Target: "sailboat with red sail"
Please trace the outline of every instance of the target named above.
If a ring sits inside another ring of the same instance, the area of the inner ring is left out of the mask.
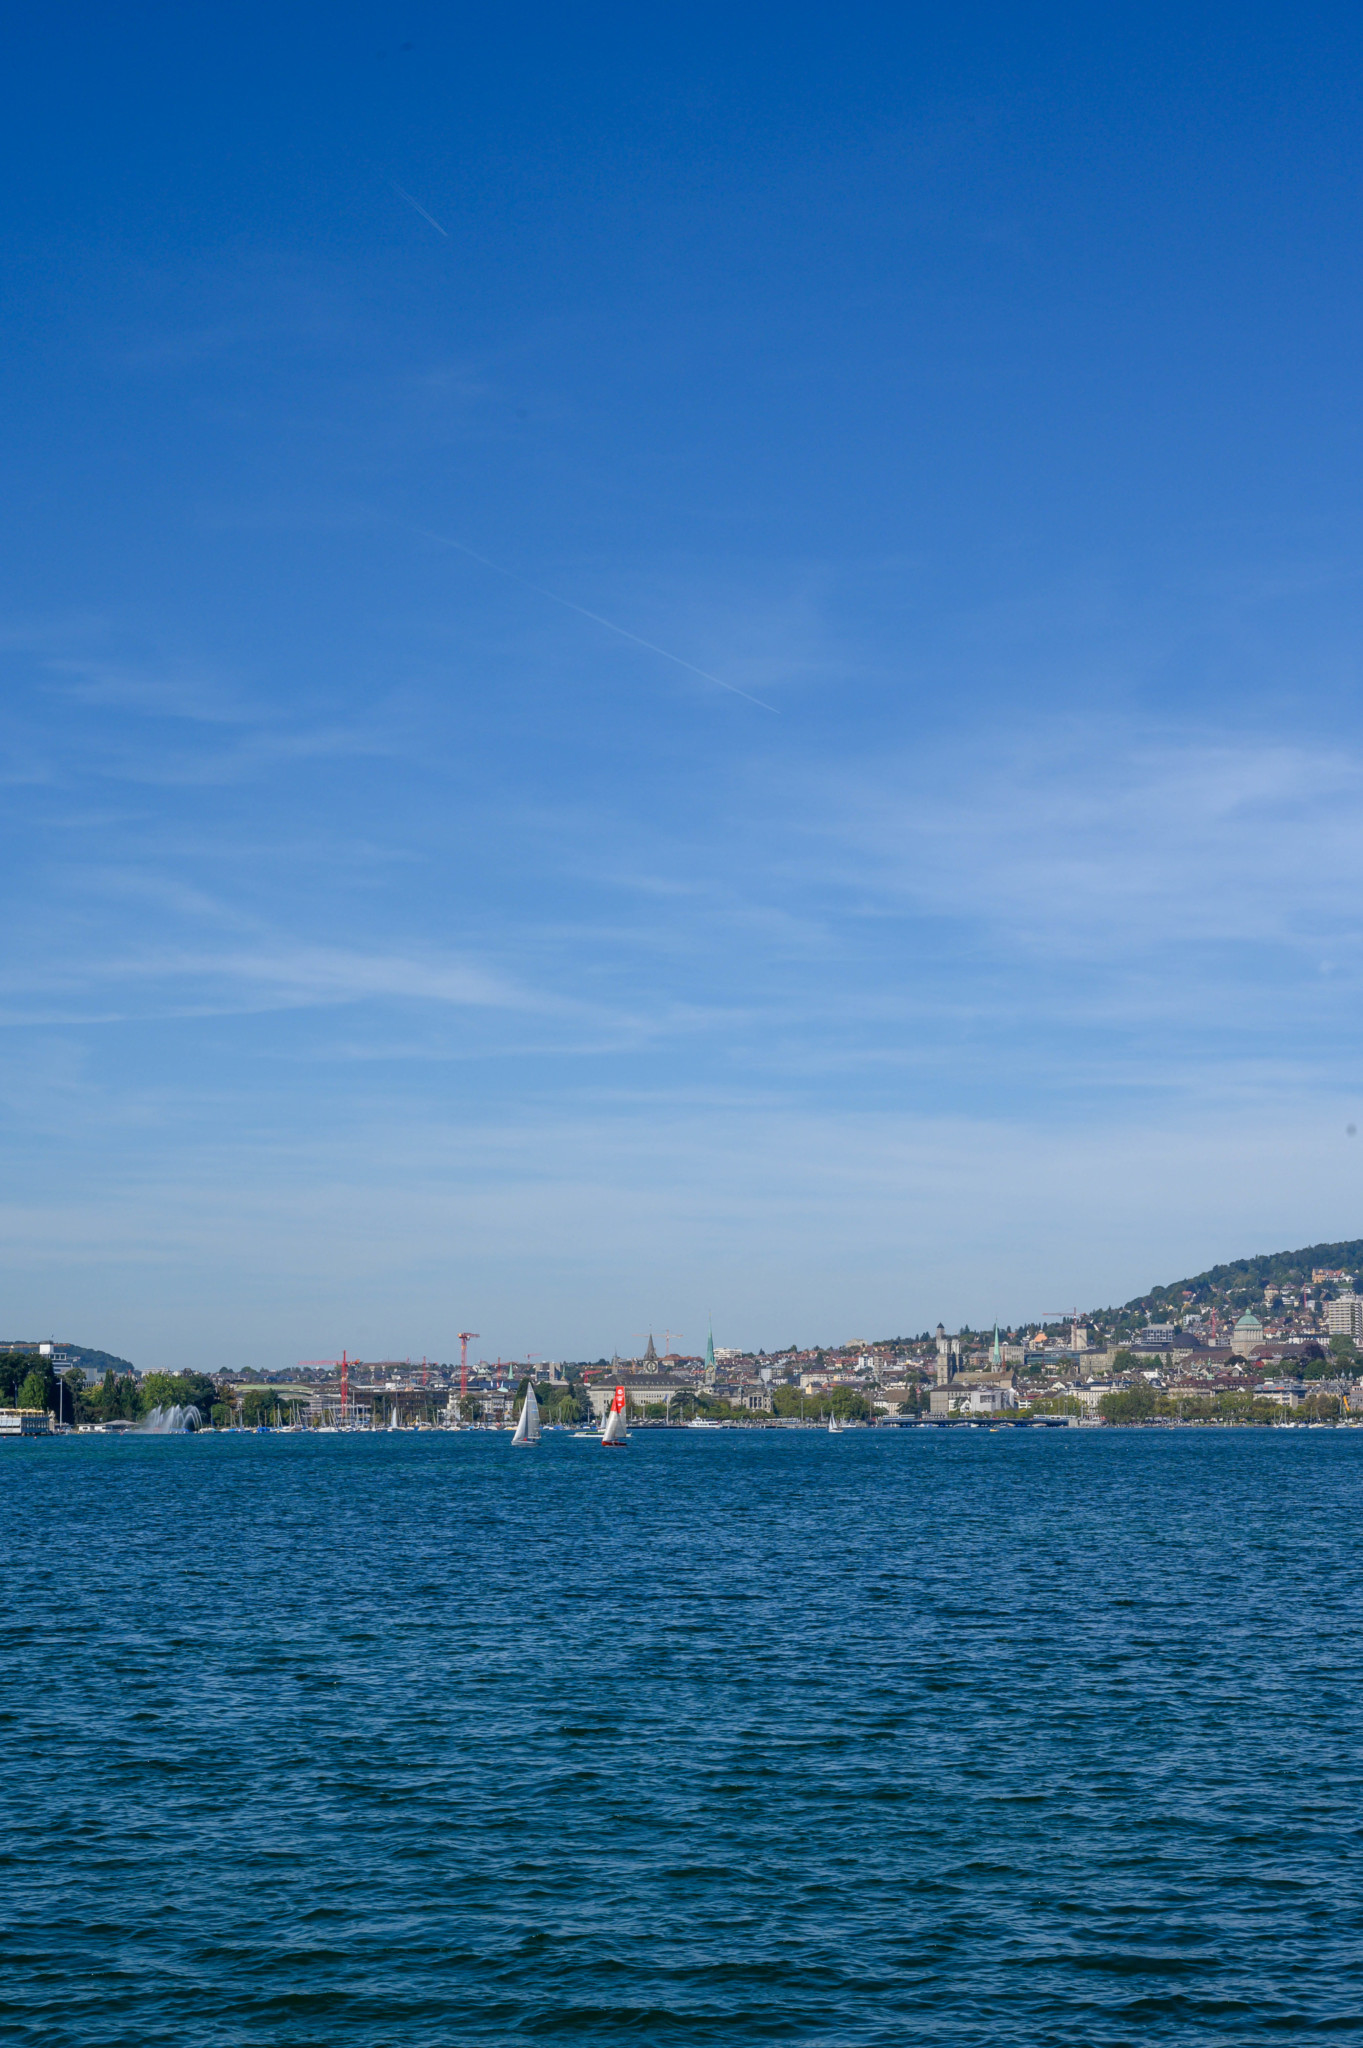
[[[626,1425],[627,1394],[624,1386],[616,1386],[613,1398],[601,1439],[603,1447],[624,1447],[628,1440]]]

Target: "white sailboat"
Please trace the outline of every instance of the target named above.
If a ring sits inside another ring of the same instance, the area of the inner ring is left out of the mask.
[[[842,1433],[842,1426],[837,1419],[835,1414],[830,1412],[828,1424],[828,1433]]]
[[[623,1386],[617,1386],[601,1437],[602,1446],[623,1447],[627,1442],[626,1417],[627,1392]]]
[[[513,1439],[513,1446],[539,1443],[541,1432],[541,1423],[533,1384],[527,1384],[526,1394]]]

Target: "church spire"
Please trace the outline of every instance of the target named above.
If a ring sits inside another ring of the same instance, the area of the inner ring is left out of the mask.
[[[642,1363],[646,1366],[656,1367],[658,1362],[653,1335],[650,1331],[648,1338],[647,1346]]]
[[[716,1378],[716,1364],[713,1341],[712,1317],[709,1322],[709,1328],[705,1356],[704,1375],[706,1386],[713,1386]]]

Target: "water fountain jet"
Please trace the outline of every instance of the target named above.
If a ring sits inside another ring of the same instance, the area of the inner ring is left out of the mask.
[[[203,1428],[203,1418],[198,1407],[192,1404],[182,1406],[177,1404],[169,1407],[155,1406],[138,1426],[140,1433],[169,1434],[190,1433]]]

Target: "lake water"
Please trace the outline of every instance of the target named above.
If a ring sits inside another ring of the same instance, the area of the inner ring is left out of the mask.
[[[0,1445],[8,1537],[3,1589],[4,1933],[0,2038],[41,2044],[267,2044],[272,2048],[489,2043],[1051,2044],[1276,2042],[1363,2033],[1363,1669],[1358,1567],[1363,1431],[693,1432],[639,1432],[621,1455],[559,1435],[526,1452],[493,1435],[77,1439]]]

